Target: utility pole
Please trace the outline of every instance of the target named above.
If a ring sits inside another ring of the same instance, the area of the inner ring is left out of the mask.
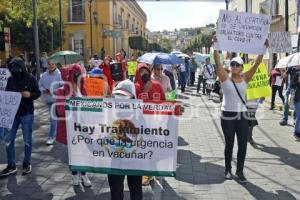
[[[285,31],[288,32],[289,30],[289,5],[288,0],[285,0]],[[287,56],[290,54],[286,53],[286,57]]]
[[[62,0],[59,0],[59,21],[60,25],[59,23],[60,29],[59,27],[60,37],[60,49],[62,52],[63,47],[62,49],[63,39],[63,33],[62,18]]]
[[[285,31],[288,32],[289,30],[289,7],[288,0],[285,0]],[[288,82],[289,78],[287,78],[286,81],[286,90],[288,87]],[[290,53],[286,52],[286,56],[290,55],[288,54]]]
[[[93,54],[93,41],[92,36],[93,38],[92,29],[92,9],[91,11],[92,7],[92,1],[94,0],[89,0],[89,5],[90,19],[90,42],[91,50],[90,53],[92,58]]]
[[[38,30],[37,17],[37,13],[36,0],[32,0],[33,8],[33,13],[34,35],[35,51],[36,70],[36,75],[37,79],[40,79],[40,63],[39,46],[39,41]]]
[[[226,6],[226,10],[228,10],[229,6],[229,0],[225,0]]]

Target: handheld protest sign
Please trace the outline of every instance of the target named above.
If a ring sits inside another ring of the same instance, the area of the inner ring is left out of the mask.
[[[5,68],[0,68],[0,90],[5,91],[8,79],[11,75],[9,69]]]
[[[270,44],[269,49],[270,53],[279,53],[292,52],[292,47],[291,36],[290,32],[271,32],[269,35],[269,42]]]
[[[252,78],[251,81],[248,82],[247,87],[247,100],[251,100],[256,99],[263,97],[267,97],[271,96],[272,91],[270,86],[269,83],[269,78],[266,66],[264,63],[261,63]],[[243,65],[244,67],[244,72],[248,71],[251,67],[251,64],[247,64],[249,63]]]
[[[65,102],[66,116],[70,116],[66,121],[68,141],[69,163],[71,170],[110,174],[131,175],[175,176],[177,161],[177,149],[178,117],[180,114],[180,106],[177,102],[154,101],[143,102],[142,100],[124,99],[108,99],[86,98],[72,97]]]
[[[263,55],[265,52],[265,42],[268,37],[268,34],[271,21],[271,15],[263,15],[232,11],[220,10],[216,34],[218,40],[216,44],[217,50],[225,50],[231,52],[237,52]]]
[[[0,127],[11,129],[12,125],[13,125],[14,119],[20,104],[21,100],[21,94],[16,92],[0,91],[0,114],[1,112],[0,119]]]
[[[105,91],[105,81],[102,79],[90,77],[84,77],[83,82],[83,86],[87,94],[87,96],[95,96],[102,97],[104,95]]]

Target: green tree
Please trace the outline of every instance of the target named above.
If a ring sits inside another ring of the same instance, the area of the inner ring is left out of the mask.
[[[34,44],[32,23],[33,19],[32,4],[32,0],[0,0],[0,27],[11,27],[12,46],[20,49],[26,51],[32,51],[34,48]],[[59,25],[58,21],[59,17],[58,8],[58,0],[48,1],[50,0],[37,0],[38,22],[39,29],[40,51],[51,51],[51,38],[53,32],[53,49],[57,48],[59,45]]]

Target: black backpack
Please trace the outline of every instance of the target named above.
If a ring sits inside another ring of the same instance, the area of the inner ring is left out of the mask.
[[[123,79],[123,74],[122,63],[116,62],[112,62],[114,63],[110,63],[110,68],[112,79],[115,81],[122,81]]]

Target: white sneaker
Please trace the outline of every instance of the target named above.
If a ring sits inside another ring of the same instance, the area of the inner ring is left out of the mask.
[[[79,186],[81,181],[81,178],[79,173],[75,175],[72,175],[72,178],[73,186]]]
[[[81,175],[82,182],[84,187],[91,187],[92,186],[91,182],[88,177],[87,175]]]
[[[46,142],[47,145],[53,145],[55,140],[54,138],[49,137]]]

